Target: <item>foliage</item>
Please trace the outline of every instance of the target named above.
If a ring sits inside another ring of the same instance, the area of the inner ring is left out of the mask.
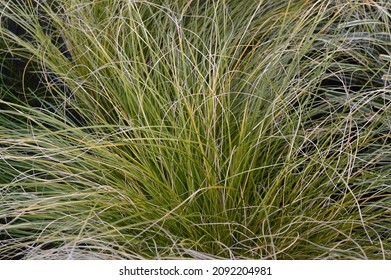
[[[53,259],[165,259],[182,258],[205,259],[227,258],[298,259],[391,259],[391,122],[390,99],[391,81],[391,6],[389,1],[322,1],[302,0],[248,1],[226,0],[158,1],[154,0],[28,1],[23,5],[15,1],[1,0],[2,18],[1,36],[0,153],[0,258]]]

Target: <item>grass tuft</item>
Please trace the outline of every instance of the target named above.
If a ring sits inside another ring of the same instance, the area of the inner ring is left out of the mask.
[[[156,1],[95,0],[91,1],[25,1],[23,6],[17,1],[0,0],[2,26],[0,30],[1,60],[0,107],[0,259],[351,259],[391,259],[391,78],[391,5],[386,1],[309,1],[305,0],[249,1],[226,0]]]

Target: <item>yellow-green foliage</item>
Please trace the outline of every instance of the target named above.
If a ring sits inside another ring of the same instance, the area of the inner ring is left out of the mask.
[[[391,116],[390,106],[391,4],[387,1],[287,1],[237,0],[141,1],[118,0],[27,1],[23,6],[7,0],[0,0],[3,22],[0,35],[2,65],[0,103],[0,258],[53,259],[171,259],[175,258],[290,259],[391,259],[391,178]],[[7,24],[10,20],[25,30],[23,35],[12,32]],[[40,78],[40,91],[35,90],[27,80],[33,75]],[[5,69],[23,67],[18,77]]]

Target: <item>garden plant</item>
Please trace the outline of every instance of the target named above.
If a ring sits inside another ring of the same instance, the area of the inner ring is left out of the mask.
[[[391,2],[386,0],[127,0],[0,0],[0,259],[391,259]]]

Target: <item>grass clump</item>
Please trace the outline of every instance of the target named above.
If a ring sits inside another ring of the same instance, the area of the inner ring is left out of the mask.
[[[214,258],[249,259],[390,259],[391,247],[390,215],[391,123],[390,113],[391,9],[389,1],[237,1],[233,0],[199,1],[126,1],[122,0],[68,1],[26,1],[27,5],[1,0],[2,18],[1,36],[2,80],[0,99],[0,254],[2,258],[52,259],[72,258],[133,259]],[[17,77],[11,69],[23,66]],[[11,26],[19,26],[23,32],[15,32]]]

